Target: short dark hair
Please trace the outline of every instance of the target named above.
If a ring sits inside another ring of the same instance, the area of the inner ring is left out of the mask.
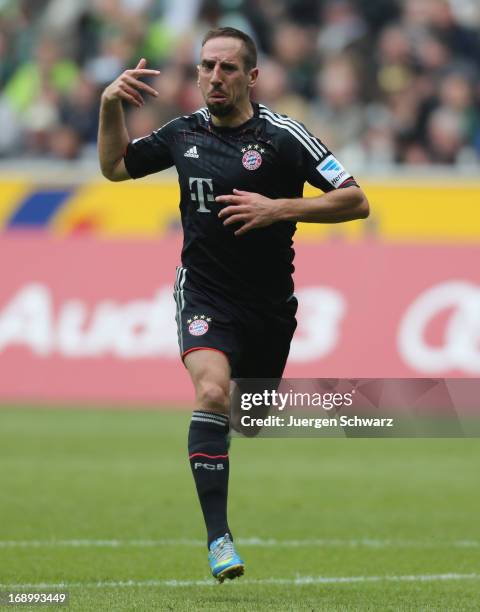
[[[255,43],[251,37],[242,31],[232,27],[223,27],[221,28],[213,29],[207,32],[202,41],[202,49],[207,41],[215,38],[226,37],[235,38],[240,40],[244,43],[245,51],[243,59],[245,71],[248,71],[256,67],[257,63],[257,51]]]

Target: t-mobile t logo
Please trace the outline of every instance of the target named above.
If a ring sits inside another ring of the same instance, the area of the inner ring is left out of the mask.
[[[205,206],[205,200],[208,202],[214,202],[213,189],[213,183],[212,179],[191,177],[189,179],[189,184],[192,202],[198,202],[197,212],[206,213],[212,212]]]

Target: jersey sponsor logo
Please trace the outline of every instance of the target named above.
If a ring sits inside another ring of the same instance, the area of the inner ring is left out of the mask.
[[[193,146],[187,150],[184,154],[184,157],[195,158],[199,158],[199,155],[196,146]]]
[[[347,172],[340,162],[332,155],[327,156],[321,163],[317,165],[316,169],[322,176],[325,179],[334,187],[338,186],[352,175]]]
[[[188,330],[191,335],[195,336],[199,336],[203,335],[208,332],[209,328],[209,323],[211,322],[211,318],[204,315],[195,315],[192,319],[188,319]]]
[[[242,158],[242,163],[245,169],[252,171],[257,169],[261,166],[263,159],[261,153],[264,153],[264,149],[257,144],[254,145],[250,144],[246,147],[242,148],[243,157]]]
[[[191,200],[194,202],[198,202],[197,212],[204,213],[211,213],[211,211],[206,207],[205,202],[214,202],[213,189],[213,180],[205,178],[189,177],[189,184],[191,196]]]

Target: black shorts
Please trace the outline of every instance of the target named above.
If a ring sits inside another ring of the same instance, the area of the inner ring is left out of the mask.
[[[194,286],[189,282],[186,269],[179,266],[174,291],[178,339],[182,360],[189,352],[203,348],[217,350],[225,354],[230,364],[232,378],[281,378],[288,356],[291,342],[297,323],[295,317],[298,303],[294,295],[283,304],[261,308],[255,305],[236,302],[223,296],[211,295]]]

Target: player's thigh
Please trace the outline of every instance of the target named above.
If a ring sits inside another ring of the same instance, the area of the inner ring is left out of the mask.
[[[184,358],[184,363],[190,375],[195,391],[197,409],[216,412],[217,410],[228,414],[229,408],[230,378],[231,372],[229,362],[225,354],[217,350],[203,349],[189,351]]]

